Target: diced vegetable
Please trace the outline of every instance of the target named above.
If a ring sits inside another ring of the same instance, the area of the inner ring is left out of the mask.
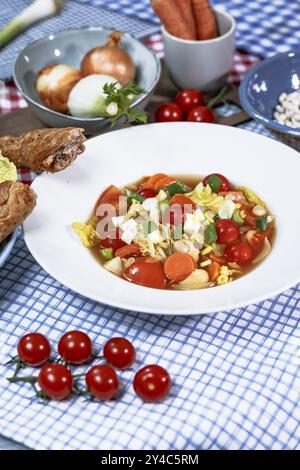
[[[214,193],[218,193],[219,190],[222,184],[222,180],[217,176],[215,175],[211,175],[208,179],[206,183],[209,185]]]
[[[100,253],[101,253],[101,256],[106,260],[111,260],[113,257],[113,249],[111,248],[103,248]]]
[[[143,202],[144,202],[146,198],[137,192],[134,192],[128,191],[127,196],[127,201],[130,206],[134,200],[142,203]]]
[[[157,224],[152,221],[146,221],[142,223],[143,231],[144,234],[147,235],[154,231],[158,229],[158,228]]]
[[[160,202],[159,201],[159,206],[160,210],[162,213],[162,214],[167,210],[170,208],[170,200],[168,199],[166,199],[164,200]]]
[[[243,187],[241,188],[245,195],[248,200],[254,205],[259,205],[265,208],[267,208],[266,204],[262,200],[259,196],[256,195],[253,191],[246,187]]]
[[[94,246],[98,243],[99,243],[99,239],[96,231],[90,223],[86,223],[86,224],[79,222],[75,222],[71,225],[74,230],[78,235],[83,245],[88,248],[92,248]]]
[[[186,192],[185,187],[185,186],[182,182],[178,181],[169,185],[167,188],[169,194],[172,198],[175,194],[183,194]]]
[[[182,238],[183,232],[183,225],[181,224],[179,225],[178,225],[174,227],[173,236],[174,240],[178,240]]]
[[[256,227],[261,231],[266,231],[268,226],[267,217],[262,217],[257,219],[256,220]]]
[[[240,210],[237,208],[236,208],[233,213],[232,218],[232,219],[236,224],[240,226],[244,225],[244,220],[241,216],[240,214]]]
[[[120,257],[116,257],[108,261],[104,264],[104,268],[109,271],[119,276],[121,276],[123,272],[123,268],[122,264],[121,259]]]
[[[215,224],[210,224],[205,230],[204,235],[205,243],[209,245],[216,242],[218,237],[216,229]]]

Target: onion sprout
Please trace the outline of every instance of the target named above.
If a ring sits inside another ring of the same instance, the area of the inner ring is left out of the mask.
[[[27,28],[35,23],[48,17],[56,14],[63,8],[64,4],[64,0],[35,0],[31,5],[26,8],[17,16],[2,29],[0,31],[0,48],[4,47],[4,46],[18,35]]]

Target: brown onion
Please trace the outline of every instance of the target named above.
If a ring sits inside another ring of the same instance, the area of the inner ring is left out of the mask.
[[[50,108],[56,111],[65,113],[69,110],[67,105],[69,96],[72,89],[82,77],[81,72],[71,66],[63,64],[52,64],[39,71],[36,83],[37,90],[42,101]]]
[[[86,54],[81,64],[81,70],[84,76],[95,74],[104,74],[112,76],[123,85],[126,85],[134,80],[136,69],[135,71],[135,66],[131,58],[120,46],[120,41],[123,34],[119,32],[114,32],[108,37],[108,41],[106,45],[94,48]]]

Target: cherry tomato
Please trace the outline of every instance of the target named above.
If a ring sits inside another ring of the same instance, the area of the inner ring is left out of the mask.
[[[199,122],[214,123],[215,121],[214,115],[211,109],[204,106],[199,106],[194,108],[190,111],[189,112],[187,116],[187,121],[192,122]]]
[[[64,399],[69,396],[72,390],[73,382],[72,375],[70,371],[66,366],[59,364],[45,364],[42,368],[39,374],[38,379],[38,383],[45,395],[51,399],[60,400]]]
[[[163,368],[157,365],[149,365],[144,367],[138,371],[134,378],[133,386],[136,393],[142,400],[149,402],[154,402],[160,400],[166,396],[169,392],[171,387],[171,379],[167,371]]]
[[[215,176],[219,178],[222,182],[218,190],[218,192],[229,191],[231,190],[231,185],[227,178],[226,177],[222,175],[217,173],[213,173],[205,177],[203,181],[203,185],[206,186],[210,177],[213,176]]]
[[[100,243],[102,247],[107,248],[112,248],[114,251],[126,245],[126,244],[121,238],[121,231],[118,229],[110,229],[105,233],[104,233],[102,238],[100,239]]]
[[[163,289],[165,285],[165,276],[164,272],[163,263],[155,258],[147,257],[141,257],[136,260],[133,264],[126,268],[123,274],[123,277],[130,282],[141,285],[146,287],[150,287],[154,288]]]
[[[135,349],[130,341],[125,338],[120,337],[116,337],[109,340],[105,345],[103,351],[104,358],[112,365],[120,369],[124,369],[130,367],[134,362],[136,357],[136,353]]]
[[[107,365],[99,365],[91,368],[87,373],[85,379],[87,387],[91,395],[96,398],[102,400],[109,400],[116,397],[119,387],[119,381],[116,373],[113,368]]]
[[[20,340],[17,347],[18,354],[21,360],[24,364],[29,365],[35,367],[39,366],[43,364],[48,360],[50,356],[51,348],[49,342],[45,336],[39,333],[31,333],[23,336]]]
[[[248,263],[253,260],[255,254],[253,250],[249,244],[245,242],[236,242],[234,243],[226,246],[224,251],[224,255],[228,262],[235,262],[238,264],[243,265]]]
[[[204,99],[202,93],[195,89],[185,89],[180,91],[177,95],[175,100],[177,105],[180,107],[183,112],[187,114],[190,111],[194,108],[198,106],[200,106],[204,104]]]
[[[156,122],[173,122],[182,121],[183,119],[183,113],[181,109],[177,104],[173,103],[169,102],[171,103],[165,103],[159,106],[157,110],[156,109],[155,118]]]
[[[157,192],[153,189],[147,188],[143,188],[138,191],[138,195],[139,194],[147,199],[148,198],[154,198],[157,194]]]
[[[240,232],[239,227],[234,221],[227,219],[221,219],[216,222],[216,228],[218,236],[218,240],[217,241],[222,244],[226,244],[231,243],[238,240],[240,236]]]
[[[119,197],[122,196],[122,192],[120,189],[113,185],[111,185],[102,193],[98,200],[96,205],[97,207],[102,204],[108,204],[117,205],[119,201]]]
[[[74,330],[64,334],[59,341],[58,346],[58,351],[60,355],[63,359],[71,364],[78,365],[86,363],[91,357],[92,353],[92,344],[90,339],[88,335],[80,331]]]

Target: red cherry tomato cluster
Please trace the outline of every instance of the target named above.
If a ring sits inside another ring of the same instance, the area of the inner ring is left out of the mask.
[[[174,122],[178,121],[201,122],[211,123],[215,122],[214,114],[210,108],[205,105],[204,97],[200,91],[193,89],[185,89],[178,92],[175,99],[175,102],[168,102],[160,105],[156,111],[155,116],[156,122]]]
[[[31,333],[24,336],[19,340],[17,348],[19,357],[9,362],[14,364],[18,362],[33,367],[43,366],[37,377],[17,377],[16,374],[8,380],[12,382],[27,382],[33,385],[37,382],[41,390],[37,396],[58,400],[66,399],[73,391],[80,394],[87,394],[79,390],[75,380],[79,378],[70,371],[69,365],[81,365],[85,364],[93,359],[92,342],[88,335],[84,332],[75,330],[68,332],[61,337],[58,344],[58,351],[61,359],[57,362],[50,362],[51,347],[48,339],[40,333]],[[107,341],[103,349],[103,357],[107,363],[91,367],[86,373],[79,375],[84,376],[87,392],[91,396],[103,401],[112,399],[117,397],[120,386],[119,378],[114,368],[122,370],[131,367],[136,359],[136,350],[130,341],[122,337],[116,337]],[[165,397],[169,392],[171,385],[171,380],[167,371],[158,365],[148,365],[138,371],[134,377],[133,386],[137,395],[144,401],[155,402]],[[60,363],[61,360],[66,364]]]

